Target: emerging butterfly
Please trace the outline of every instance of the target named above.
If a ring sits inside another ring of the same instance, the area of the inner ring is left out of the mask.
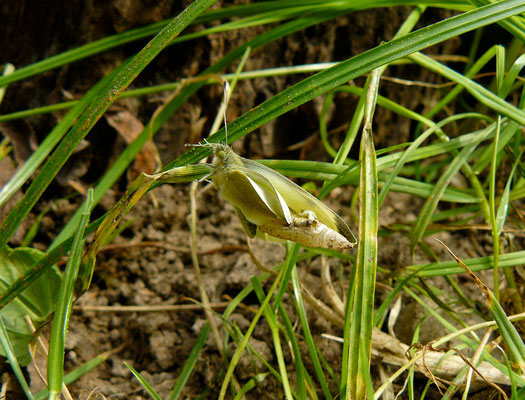
[[[322,202],[281,174],[265,166],[237,155],[229,146],[221,144],[210,144],[214,150],[214,157],[211,167],[212,171],[209,177],[226,200],[232,203],[246,233],[251,238],[258,236],[268,240],[268,236],[285,240],[290,240],[309,247],[319,247],[341,251],[352,247],[358,242],[347,224],[332,210]]]

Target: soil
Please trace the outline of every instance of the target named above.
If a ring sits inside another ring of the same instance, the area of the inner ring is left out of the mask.
[[[151,311],[153,306],[201,303],[201,299],[189,250],[190,234],[187,218],[190,211],[189,185],[164,185],[143,198],[126,218],[127,225],[114,242],[99,254],[92,286],[79,300],[71,320],[66,349],[66,371],[72,370],[101,353],[115,351],[106,362],[68,387],[75,398],[150,399],[122,361],[130,363],[166,400],[207,318],[200,307],[177,311]],[[19,1],[13,10],[0,5],[0,17],[17,15],[16,24],[0,26],[0,43],[5,59],[21,66],[105,36],[174,16],[189,2],[112,0],[104,2],[74,1],[46,5],[47,20],[41,19],[41,2]],[[252,53],[245,70],[346,59],[391,38],[411,9],[393,8],[358,12],[309,29]],[[261,274],[248,255],[246,237],[232,207],[217,195],[215,190],[202,185],[197,197],[199,262],[205,287],[211,303],[220,305],[237,294],[250,282],[250,276]],[[111,120],[103,118],[89,135],[84,146],[66,166],[34,211],[35,215],[49,205],[34,246],[45,250],[82,200],[77,191],[94,183],[126,145]],[[53,103],[84,92],[113,67],[142,48],[144,40],[10,86],[2,106],[2,113]],[[275,120],[235,145],[236,151],[247,157],[301,158],[328,161],[317,135],[320,98]],[[135,88],[193,76],[239,44],[268,28],[264,27],[215,35],[165,50],[135,81]],[[200,91],[155,135],[155,146],[164,166],[186,150],[183,145],[207,134],[221,99],[223,89],[217,85]],[[393,227],[415,219],[423,200],[392,193],[381,211],[380,265],[391,270],[427,260],[421,253],[411,260],[406,235]],[[304,77],[294,76],[239,82],[227,112],[229,121]],[[210,398],[217,397],[223,362],[211,334],[183,395],[188,399],[196,398],[210,386]],[[15,165],[20,164],[63,114],[57,113],[4,125],[15,146]],[[379,107],[376,113],[375,145],[379,149],[410,140],[411,122]],[[341,330],[309,309],[311,329],[325,359],[337,371],[341,361],[342,345],[321,337],[321,333],[342,336]],[[385,82],[381,93],[418,112],[429,106],[434,95],[429,89]],[[119,101],[110,111],[110,115],[125,110],[139,121],[147,121],[167,95]],[[330,115],[330,129],[336,131],[347,124],[357,101],[350,96],[339,94]],[[284,260],[284,245],[256,240],[251,245],[260,264],[269,267]],[[354,188],[342,187],[325,200],[349,222],[355,233],[358,225],[349,207]],[[319,258],[299,266],[300,281],[322,300]],[[282,399],[281,386],[271,376],[247,394],[247,399]],[[269,329],[262,323],[256,328],[251,344],[270,362],[274,361]],[[250,296],[231,318],[242,331],[246,329],[259,302]],[[245,356],[235,372],[241,384],[266,368],[258,362]],[[429,82],[438,78],[414,67],[395,67],[386,74]],[[407,313],[399,320],[399,338],[406,343],[412,342],[414,306],[407,302]],[[95,210],[96,218],[117,202],[129,182],[123,178]],[[92,306],[144,306],[141,312],[87,310]],[[465,45],[459,38],[432,49],[432,53],[450,53]],[[472,244],[465,244],[456,255],[469,257],[485,255]],[[442,19],[446,13],[433,11],[425,14],[421,26]],[[351,266],[333,261],[334,271],[348,275]],[[421,341],[439,336],[434,325],[425,330]],[[32,368],[28,369],[34,389],[40,384]],[[290,146],[305,141],[308,145],[300,150],[290,150]],[[380,282],[378,286],[378,300],[388,292]],[[431,245],[436,253],[446,257],[437,246]],[[332,137],[335,145],[339,139],[336,132]],[[395,369],[384,365],[387,374]],[[430,399],[438,392],[431,388]],[[27,223],[16,238],[22,237]],[[452,239],[447,233],[440,238]]]

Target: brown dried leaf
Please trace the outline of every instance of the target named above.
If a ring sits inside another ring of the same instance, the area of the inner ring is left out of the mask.
[[[135,140],[140,133],[144,130],[144,125],[132,114],[128,110],[123,110],[116,113],[106,115],[106,119],[109,125],[113,127],[125,141],[129,144]],[[154,173],[157,168],[157,151],[152,141],[148,141],[137,155],[135,159],[134,163],[129,172],[129,176],[130,180],[133,180],[142,172],[150,174]]]

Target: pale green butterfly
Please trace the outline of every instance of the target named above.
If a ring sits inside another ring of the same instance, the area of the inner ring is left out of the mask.
[[[275,238],[294,241],[307,247],[320,247],[342,251],[353,247],[358,242],[347,224],[342,218],[322,202],[281,174],[261,164],[237,155],[229,146],[221,144],[206,144],[214,148],[214,158],[211,165],[212,173],[208,176],[225,199],[232,203],[246,233],[251,238],[257,236],[267,239]]]

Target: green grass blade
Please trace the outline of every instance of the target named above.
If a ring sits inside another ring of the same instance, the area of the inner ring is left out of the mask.
[[[270,373],[264,373],[262,374],[258,374],[247,382],[241,389],[237,394],[234,399],[235,400],[240,400],[244,398],[245,394],[257,386],[258,383],[264,382],[264,381],[269,374]]]
[[[496,133],[494,137],[492,146],[493,150],[489,173],[489,195],[488,193],[489,202],[490,220],[489,220],[492,232],[493,248],[493,279],[494,295],[499,301],[499,265],[500,243],[499,235],[497,229],[496,214],[497,212],[495,202],[496,204],[496,172],[498,164],[498,146],[501,129],[501,116],[498,116]],[[503,77],[504,59],[500,56],[497,65],[497,69],[499,66],[501,78],[498,81],[498,88],[500,88]]]
[[[501,197],[500,201],[496,215],[496,229],[499,236],[503,229],[507,215],[508,208],[510,196],[510,190],[513,177],[519,163],[519,159],[522,157],[525,150],[522,149],[517,160],[515,162],[507,180],[507,182]]]
[[[174,387],[171,393],[169,400],[177,400],[180,398],[183,389],[187,383],[196,364],[200,353],[206,343],[210,330],[210,326],[207,322],[202,328],[192,349],[187,359],[181,372],[178,377]]]
[[[125,361],[124,362],[124,363],[147,392],[154,400],[163,400],[155,391],[147,381],[141,376],[139,372],[135,370],[132,366]]]
[[[288,251],[289,253],[284,264],[283,269],[284,270],[281,284],[277,293],[274,300],[274,304],[273,308],[275,311],[281,302],[284,295],[288,287],[289,280],[291,276],[293,268],[295,268],[295,264],[301,247],[299,244],[295,243],[291,246],[291,250],[288,246]]]
[[[418,277],[427,277],[440,276],[452,274],[459,274],[465,272],[462,268],[457,266],[456,262],[437,262],[428,264],[414,265],[410,266],[405,269],[407,273],[416,272]],[[500,255],[500,268],[508,268],[518,266],[525,263],[525,251],[517,251]],[[492,269],[492,259],[491,255],[486,257],[476,258],[464,261],[470,270],[474,272],[483,271]]]
[[[520,133],[521,126],[515,122],[511,122],[502,128],[500,133],[500,137],[498,141],[498,153],[503,150],[504,146],[506,146],[519,131]],[[473,164],[472,169],[473,173],[479,174],[484,169],[491,163],[494,150],[493,147],[496,141],[493,141],[490,146],[486,147],[482,154],[478,156],[475,163]],[[496,132],[496,129],[493,131]]]
[[[264,312],[265,308],[269,306],[270,301],[274,292],[281,280],[282,276],[280,273],[273,283],[268,293],[268,295],[262,303],[258,311],[254,317],[242,340],[239,344],[229,363],[221,388],[218,399],[222,400],[225,398],[228,386],[233,375],[234,370],[238,363],[248,343],[248,341],[252,334],[260,318]],[[254,288],[251,286],[249,291],[243,291],[242,295],[247,295]],[[229,307],[224,313],[231,312]]]
[[[305,399],[307,391],[306,390],[306,385],[307,379],[310,380],[308,373],[306,369],[302,360],[301,352],[294,328],[290,320],[282,303],[279,303],[279,312],[283,320],[287,335],[292,348],[292,350],[294,357],[296,373],[296,380],[297,388],[296,390],[298,399]]]
[[[502,27],[511,33],[523,42],[525,42],[525,24],[522,19],[517,16],[515,17],[511,17],[508,19],[498,22]],[[490,4],[490,1],[486,0],[469,0],[470,3],[479,7],[485,5]]]
[[[507,97],[511,90],[513,85],[518,77],[520,73],[525,66],[525,54],[522,54],[512,65],[505,75],[500,89],[500,96],[503,98]]]
[[[498,95],[502,98],[506,97],[502,96],[501,89],[502,91],[503,82],[505,74],[505,48],[500,45],[496,45],[496,83],[497,88],[496,91]]]
[[[294,293],[294,303],[300,322],[310,357],[312,363],[318,380],[321,385],[322,392],[325,398],[331,400],[333,397],[330,392],[326,379],[326,375],[323,370],[319,359],[318,350],[314,340],[308,323],[308,319],[301,292],[301,288],[298,275],[297,268],[294,268],[292,272],[292,282]]]
[[[367,398],[370,376],[370,363],[372,339],[375,285],[377,261],[378,205],[378,186],[376,156],[373,142],[372,129],[372,123],[373,113],[375,109],[381,69],[377,69],[372,72],[368,87],[365,108],[365,122],[362,135],[360,153],[360,160],[361,168],[359,190],[360,215],[359,220],[359,240],[352,308],[352,322],[350,326],[350,332],[345,332],[345,340],[349,341],[347,358],[348,364],[344,398],[348,400],[353,399],[359,400]]]
[[[72,247],[71,253],[67,264],[65,270],[58,296],[58,300],[52,326],[48,360],[48,382],[49,400],[55,400],[62,390],[64,371],[65,342],[69,324],[75,292],[75,285],[84,247],[84,232],[89,220],[93,197],[93,190],[89,189],[87,195],[87,199],[83,215],[77,230]]]
[[[359,172],[356,168],[348,171],[346,166],[341,166],[328,163],[309,161],[285,160],[258,160],[263,164],[275,169],[287,176],[301,178],[311,180],[331,181],[340,176],[343,178],[333,186],[339,186],[344,184],[359,185]],[[395,177],[390,189],[392,191],[414,195],[420,197],[427,197],[431,195],[435,185],[397,176],[399,177]],[[443,194],[442,199],[444,201],[464,203],[479,203],[479,198],[471,192],[448,187]],[[397,160],[401,154],[399,154],[394,157],[388,156],[388,160],[382,158],[377,160],[378,171],[382,171],[395,164],[390,160]],[[379,182],[382,184],[387,181],[389,175],[379,172]],[[419,153],[417,149],[413,154],[417,154],[417,159],[427,153],[423,151]],[[445,145],[443,149],[449,147]]]
[[[108,358],[115,352],[109,351],[98,355],[83,364],[66,375],[64,377],[64,384],[68,385],[74,382],[108,360]],[[43,400],[48,397],[48,393],[47,389],[43,389],[34,396],[35,400]]]
[[[2,75],[0,76],[8,76],[14,73],[15,72],[15,68],[12,64],[8,63],[2,66]],[[5,85],[0,86],[0,104],[2,103],[7,87],[6,83]]]
[[[73,100],[69,101],[65,101],[60,103],[39,107],[35,107],[30,109],[19,111],[14,112],[7,114],[0,115],[0,122],[5,122],[29,117],[42,114],[50,113],[63,110],[69,109],[75,107],[82,100]]]
[[[464,114],[458,114],[445,119],[434,125],[421,134],[417,138],[402,154],[398,160],[392,172],[390,172],[386,181],[383,185],[378,198],[378,203],[380,207],[389,191],[395,179],[411,155],[426,139],[438,129],[447,124],[454,121],[465,118],[474,117],[478,115],[474,113],[468,113]]]
[[[276,315],[271,307],[265,307],[264,315],[271,331],[273,341],[275,354],[278,362],[280,374],[285,395],[287,400],[292,400],[294,399],[290,385],[286,365],[284,359],[279,332],[279,327],[277,321]],[[262,287],[257,277],[252,277],[251,280],[252,285],[260,303],[263,303],[266,296]],[[277,305],[279,307],[281,304],[280,299]]]
[[[326,119],[328,111],[333,103],[334,96],[342,88],[338,88],[326,95],[319,119],[319,125],[320,137],[325,150],[330,156],[334,158],[334,163],[339,165],[344,163],[354,142],[360,127],[364,113],[364,97],[362,94],[354,111],[353,117],[349,125],[345,138],[338,151],[335,150],[329,142],[328,135],[328,129]],[[324,189],[328,183],[326,181],[323,187]]]
[[[457,85],[439,101],[437,105],[432,108],[429,112],[425,114],[425,117],[430,119],[435,115],[454,99],[466,88],[461,85]],[[488,50],[480,57],[476,61],[464,75],[467,78],[471,79],[478,74],[481,69],[494,57],[495,53],[495,45]],[[419,131],[420,127],[416,130]],[[477,32],[482,32],[478,30]]]

